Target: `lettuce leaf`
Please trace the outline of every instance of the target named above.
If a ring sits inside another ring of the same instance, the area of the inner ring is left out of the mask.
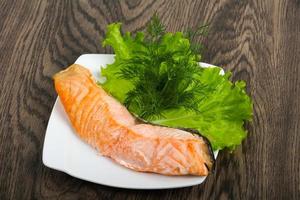
[[[199,112],[188,112],[183,109],[171,110],[163,114],[164,118],[152,121],[153,123],[175,127],[187,127],[197,129],[200,133],[208,138],[212,145],[214,150],[221,149],[226,147],[232,149],[237,145],[241,144],[241,142],[246,136],[246,132],[243,127],[244,120],[250,120],[252,116],[252,103],[250,98],[245,92],[245,81],[239,81],[234,84],[229,80],[230,74],[228,72],[224,75],[220,75],[220,68],[205,68],[199,79],[208,87],[203,91],[205,96],[199,103]]]
[[[144,38],[144,34],[141,32],[138,33],[135,38],[131,37],[128,31],[123,37],[120,30],[121,23],[115,23],[108,25],[107,30],[106,37],[102,44],[104,46],[109,45],[113,47],[115,54],[115,62],[106,66],[106,68],[101,68],[101,74],[106,77],[106,82],[101,85],[105,90],[111,94],[121,102],[125,102],[124,101],[126,97],[126,93],[132,89],[133,89],[133,84],[129,80],[123,79],[116,75],[116,74],[120,73],[121,68],[120,63],[122,59],[130,59],[133,55],[133,50],[142,50],[143,46],[139,44]]]

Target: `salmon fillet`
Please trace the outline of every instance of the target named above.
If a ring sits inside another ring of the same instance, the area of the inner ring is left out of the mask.
[[[104,156],[109,157],[125,167],[138,171],[145,172],[152,172],[167,175],[195,175],[206,176],[214,168],[214,157],[212,153],[210,144],[206,138],[193,134],[188,131],[178,129],[143,123],[130,114],[128,110],[116,100],[104,91],[101,87],[97,85],[89,70],[79,65],[75,64],[54,75],[55,88],[70,120],[79,137],[95,148]]]

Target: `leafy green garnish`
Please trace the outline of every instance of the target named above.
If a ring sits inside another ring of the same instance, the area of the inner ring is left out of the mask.
[[[220,68],[203,68],[199,67],[198,63],[200,55],[196,53],[200,50],[198,45],[191,45],[195,36],[203,33],[204,26],[194,32],[189,30],[184,33],[180,32],[172,33],[166,33],[165,28],[156,15],[150,22],[145,33],[139,32],[134,36],[127,32],[123,36],[120,31],[121,23],[115,23],[108,26],[108,30],[103,45],[108,45],[112,46],[115,52],[115,62],[101,71],[102,75],[106,77],[107,81],[101,86],[107,91],[125,105],[131,112],[144,119],[154,123],[174,127],[178,127],[193,128],[198,130],[209,139],[212,144],[214,149],[232,148],[241,143],[242,139],[246,136],[246,132],[243,127],[244,120],[250,120],[252,113],[252,104],[250,99],[245,92],[245,82],[241,81],[233,83],[229,80],[230,72],[220,76]]]
[[[198,80],[205,85],[203,92],[204,96],[198,105],[199,112],[188,112],[184,109],[170,110],[164,113],[163,112],[164,118],[152,121],[154,123],[176,127],[187,127],[199,130],[203,135],[207,137],[212,144],[213,149],[233,148],[241,143],[242,139],[247,135],[243,127],[244,120],[251,119],[252,111],[252,104],[250,99],[246,94],[244,89],[245,85],[245,81],[239,81],[234,84],[229,81],[230,73],[227,72],[224,76],[219,75],[220,73],[220,68],[208,68],[204,70]]]

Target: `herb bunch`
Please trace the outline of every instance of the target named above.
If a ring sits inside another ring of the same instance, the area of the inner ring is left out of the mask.
[[[194,78],[195,74],[199,74],[202,69],[199,66],[196,59],[197,57],[191,49],[184,45],[190,42],[181,35],[168,35],[167,40],[176,40],[176,36],[185,42],[174,49],[168,48],[165,35],[165,26],[161,23],[155,14],[149,24],[145,36],[145,40],[140,42],[141,48],[132,52],[134,56],[120,61],[121,70],[116,74],[121,78],[129,81],[133,83],[133,88],[127,92],[124,103],[129,109],[134,111],[139,116],[148,120],[162,116],[164,111],[168,109],[173,109],[181,107],[187,110],[197,111],[199,98],[203,89],[201,84],[198,80]]]

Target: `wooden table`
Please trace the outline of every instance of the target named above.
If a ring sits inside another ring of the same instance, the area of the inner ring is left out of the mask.
[[[1,82],[0,89],[0,199],[132,199],[168,199],[172,200],[183,199],[300,199],[300,18],[300,0],[266,0],[250,1],[242,0],[196,1],[192,0],[154,1],[94,1],[90,0],[68,1],[21,0],[17,1],[0,0],[0,76]],[[167,26],[167,31],[178,31],[201,23],[210,25],[210,32],[206,38],[197,38],[207,46],[203,61],[221,66],[233,72],[233,80],[244,79],[248,84],[247,92],[253,97],[254,107],[254,115],[253,122],[246,125],[249,135],[242,145],[232,153],[223,150],[217,160],[216,172],[208,177],[205,183],[198,186],[179,189],[147,191],[129,190],[107,187],[83,181],[57,171],[45,167],[42,163],[42,150],[46,127],[56,96],[51,78],[53,74],[73,63],[80,54],[91,53],[111,53],[110,49],[102,48],[101,41],[104,36],[107,24],[117,21],[123,22],[125,31],[144,30],[150,18],[156,11]]]

